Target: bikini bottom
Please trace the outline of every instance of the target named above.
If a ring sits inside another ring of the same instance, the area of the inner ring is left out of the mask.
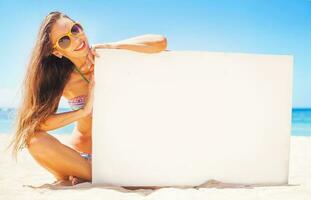
[[[89,153],[80,152],[82,153],[78,153],[85,159],[88,160],[92,160],[92,154],[87,154]]]

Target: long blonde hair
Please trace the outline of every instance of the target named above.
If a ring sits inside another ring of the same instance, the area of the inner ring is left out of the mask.
[[[71,73],[74,69],[74,64],[66,57],[59,58],[52,54],[52,43],[50,35],[52,26],[59,18],[64,17],[74,21],[66,15],[60,12],[56,11],[48,14],[42,22],[37,36],[37,40],[32,52],[27,68],[24,80],[22,86],[22,96],[21,103],[17,110],[16,117],[14,124],[14,134],[12,140],[7,148],[13,147],[12,150],[12,155],[17,161],[17,155],[19,151],[28,146],[27,139],[36,132],[39,124],[45,120],[48,116],[57,111],[59,102],[65,86],[69,79]]]

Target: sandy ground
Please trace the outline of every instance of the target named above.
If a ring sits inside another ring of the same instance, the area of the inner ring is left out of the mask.
[[[187,199],[201,199],[208,200],[212,199],[223,200],[227,199],[234,200],[238,199],[257,200],[282,200],[311,199],[311,137],[291,137],[291,153],[289,181],[289,185],[283,186],[250,186],[225,183],[221,183],[214,180],[210,180],[200,187],[190,188],[175,188],[171,187],[155,189],[135,189],[137,190],[101,185],[92,185],[89,183],[83,183],[73,186],[52,185],[54,179],[52,175],[35,162],[27,150],[22,151],[16,164],[10,157],[9,153],[3,150],[11,137],[7,134],[0,134],[0,148],[1,152],[0,163],[0,199],[32,199],[30,200],[42,199],[46,200],[53,199],[61,200],[62,199],[90,199],[94,200],[99,199],[127,199],[131,200],[148,199],[167,199],[171,200],[176,199],[180,200]],[[70,135],[55,135],[60,141],[66,144]]]

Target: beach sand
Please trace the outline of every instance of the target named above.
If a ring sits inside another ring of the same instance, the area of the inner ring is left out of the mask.
[[[289,185],[281,186],[250,186],[217,182],[214,180],[209,180],[202,186],[193,188],[171,187],[155,189],[138,189],[136,190],[110,186],[100,185],[92,185],[89,183],[83,183],[73,186],[51,185],[55,180],[53,176],[43,168],[36,163],[27,150],[23,150],[19,155],[17,164],[11,158],[9,153],[3,150],[7,145],[11,136],[8,134],[0,134],[0,148],[1,152],[0,163],[0,199],[6,200],[15,199],[31,200],[42,199],[46,200],[53,199],[57,200],[66,199],[90,199],[94,200],[99,199],[104,199],[108,200],[115,199],[127,199],[131,200],[148,199],[170,199],[181,199],[209,199],[222,200],[227,199],[234,200],[238,199],[257,200],[259,199],[264,200],[284,200],[311,199],[311,137],[299,137],[295,136],[291,137],[290,171],[289,178]],[[70,135],[53,135],[66,145]]]

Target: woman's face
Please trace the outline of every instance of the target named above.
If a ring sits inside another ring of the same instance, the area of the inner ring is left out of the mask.
[[[65,49],[60,48],[62,47],[56,46],[53,50],[53,54],[59,57],[64,56],[68,58],[68,59],[73,58],[85,57],[88,53],[89,49],[89,44],[86,36],[83,32],[83,34],[79,34],[78,36],[71,36],[70,39],[70,46]],[[74,22],[67,18],[63,17],[59,19],[53,24],[51,31],[51,38],[53,45],[54,46],[58,40],[59,39],[66,34],[71,31],[72,26]]]

